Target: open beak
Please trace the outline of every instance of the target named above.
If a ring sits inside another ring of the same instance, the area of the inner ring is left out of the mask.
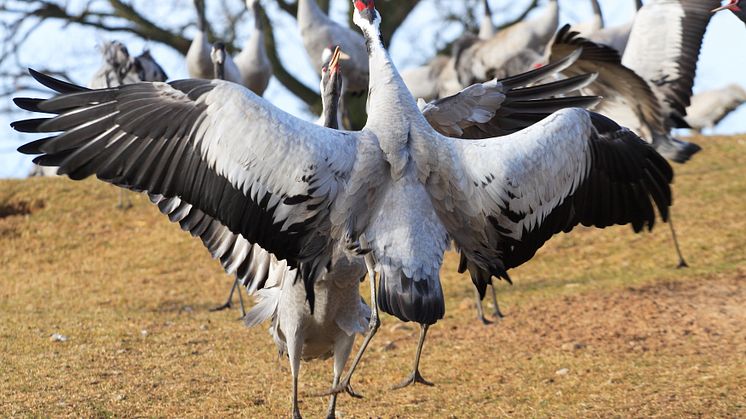
[[[339,67],[340,59],[342,54],[340,49],[338,45],[334,51],[331,59],[329,64],[329,68],[331,73],[335,73],[339,72]]]
[[[726,4],[712,10],[710,11],[713,13],[715,13],[724,10],[730,10],[731,8],[732,7],[737,4],[737,1],[728,0],[727,4]]]

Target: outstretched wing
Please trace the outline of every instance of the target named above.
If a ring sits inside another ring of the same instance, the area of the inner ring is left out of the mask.
[[[57,115],[53,117],[14,122],[12,127],[23,132],[62,132],[22,146],[20,152],[39,155],[35,160],[38,164],[59,166],[59,173],[79,180],[92,175],[116,185],[169,198],[179,197],[227,227],[230,232],[260,246],[295,268],[299,268],[311,291],[312,281],[328,263],[330,243],[329,208],[355,161],[357,143],[364,135],[330,130],[294,118],[242,87],[222,81],[185,80],[168,83],[142,83],[101,90],[88,90],[31,72],[41,83],[61,93],[48,100],[17,99],[16,103],[24,109]]]
[[[673,177],[671,167],[653,148],[631,132],[603,116],[578,109],[565,109],[529,128],[503,138],[469,141],[444,138],[434,141],[440,164],[424,166],[438,168],[419,175],[427,179],[428,189],[436,208],[448,231],[468,260],[491,275],[508,279],[507,270],[526,262],[553,234],[570,231],[577,224],[602,228],[617,224],[632,224],[636,232],[654,226],[655,206],[666,221],[671,200],[670,184]]]
[[[588,107],[596,104],[600,98],[588,96],[572,96],[562,97],[588,85],[595,79],[595,75],[588,73],[567,79],[526,87],[541,80],[553,77],[573,64],[580,56],[580,50],[569,50],[565,56],[546,66],[511,77],[472,85],[452,96],[426,103],[420,102],[420,109],[432,127],[441,134],[453,137],[474,139],[495,137],[509,134],[534,124],[557,110],[569,107]]]
[[[703,37],[712,15],[711,10],[721,5],[719,0],[652,0],[646,2],[637,13],[622,63],[651,83],[664,106],[663,110],[666,117],[670,119],[669,124],[678,124],[686,114],[686,108],[690,103],[696,70]]]

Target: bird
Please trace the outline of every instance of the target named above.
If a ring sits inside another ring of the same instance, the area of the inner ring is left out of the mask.
[[[545,9],[540,15],[533,19],[516,23],[496,33],[492,38],[485,40],[470,34],[465,34],[459,42],[461,45],[458,52],[454,52],[456,70],[460,86],[459,90],[474,83],[486,81],[495,78],[503,78],[524,72],[537,62],[547,45],[552,39],[557,29],[559,20],[559,8],[557,0],[549,0]]]
[[[254,31],[252,35],[246,42],[242,50],[235,58],[235,63],[239,70],[242,80],[242,84],[259,95],[263,95],[268,86],[272,76],[272,65],[267,54],[261,14],[261,5],[259,0],[246,0],[246,6],[254,15]]]
[[[208,25],[204,10],[204,0],[194,0],[194,4],[198,18],[197,25],[197,32],[194,37],[187,52],[186,59],[188,72],[190,77],[202,79],[210,79],[214,77],[214,69],[211,54],[212,47],[208,41],[207,30]],[[226,55],[224,67],[225,75],[225,80],[236,83],[242,83],[241,73],[230,55]]]
[[[342,63],[342,71],[345,91],[354,92],[362,92],[368,89],[369,68],[365,42],[361,35],[347,27],[343,26],[329,18],[318,5],[315,0],[298,0],[297,7],[297,20],[303,44],[311,61],[314,70],[320,73],[323,63],[322,55],[324,50],[330,46],[337,45],[350,57]]]
[[[164,82],[168,80],[168,75],[158,62],[155,60],[150,51],[146,49],[139,55],[134,58],[134,69],[137,73],[139,81],[157,81]]]
[[[746,102],[746,90],[739,84],[732,83],[721,88],[701,92],[692,96],[691,103],[686,110],[687,115],[685,119],[687,123],[692,129],[701,133],[704,129],[712,129],[716,126],[727,116]]]
[[[634,15],[630,20],[625,23],[615,26],[605,27],[583,35],[591,41],[609,46],[617,50],[620,55],[624,54],[634,22]],[[639,0],[635,0],[635,11],[639,11],[642,6],[642,2]]]
[[[337,385],[351,351],[355,335],[364,332],[370,313],[370,307],[360,298],[359,283],[366,273],[365,264],[360,257],[351,258],[340,248],[335,251],[331,270],[315,282],[313,291],[316,298],[315,311],[305,304],[306,292],[303,282],[297,280],[298,272],[257,245],[251,243],[242,235],[232,233],[224,224],[177,197],[167,198],[162,195],[150,195],[150,199],[173,222],[178,222],[184,230],[200,238],[213,257],[219,259],[227,274],[235,274],[234,287],[246,287],[249,293],[257,298],[257,303],[244,317],[245,324],[251,328],[271,319],[270,333],[281,355],[287,354],[291,365],[292,385],[292,417],[301,417],[298,402],[298,380],[301,360],[325,359],[333,355],[334,375],[332,386]],[[338,47],[322,69],[321,95],[324,100],[323,121],[329,121],[329,128],[338,129],[336,116],[341,93],[340,51]],[[330,399],[327,417],[335,417],[337,394],[333,393]],[[220,45],[213,49],[216,65],[220,65]],[[357,395],[350,387],[350,394]]]
[[[31,71],[33,78],[59,93],[50,99],[16,98],[13,103],[25,110],[47,113],[49,117],[15,121],[11,126],[19,132],[58,133],[20,146],[19,152],[38,156],[34,160],[43,165],[60,165],[59,173],[76,180],[93,176],[116,185],[170,198],[178,197],[223,224],[233,234],[240,234],[297,270],[310,313],[316,309],[315,282],[323,277],[341,245],[345,254],[364,258],[369,280],[372,306],[366,336],[348,372],[332,391],[346,391],[355,370],[380,325],[379,309],[403,320],[429,325],[444,317],[445,306],[439,275],[445,252],[453,240],[469,263],[495,277],[510,279],[507,271],[528,261],[551,236],[580,224],[602,227],[629,223],[636,231],[653,227],[658,217],[667,220],[673,177],[671,166],[648,143],[602,115],[576,108],[561,110],[523,130],[497,138],[465,140],[443,136],[432,129],[405,86],[380,37],[381,18],[372,0],[355,0],[352,20],[363,32],[368,46],[370,71],[369,118],[362,131],[338,131],[294,118],[242,86],[219,80],[182,80],[165,84],[141,83],[102,90],[89,90]]]
[[[131,56],[127,48],[122,42],[114,40],[105,42],[99,47],[103,60],[101,65],[87,85],[91,88],[96,89],[115,87],[125,84],[135,83],[141,81],[136,71],[133,71],[135,67],[134,61]]]
[[[712,10],[713,13],[724,10],[729,10],[735,15],[743,22],[746,23],[746,4],[744,4],[743,0],[727,0],[726,4],[720,6]]]

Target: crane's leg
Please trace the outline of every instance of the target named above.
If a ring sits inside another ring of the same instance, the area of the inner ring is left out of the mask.
[[[347,361],[351,352],[354,341],[354,335],[350,336],[345,336],[335,343],[334,354],[334,374],[332,388],[336,388],[339,384],[340,379]],[[330,397],[329,405],[327,413],[327,419],[334,419],[336,416],[336,402],[338,393],[333,393]]]
[[[490,286],[491,290],[491,294],[494,307],[494,311],[493,314],[496,318],[500,319],[505,318],[503,314],[500,310],[496,296],[496,291],[494,281]]]
[[[370,251],[365,256],[365,261],[368,272],[370,282],[371,316],[369,324],[369,329],[361,346],[348,372],[339,385],[327,392],[322,393],[319,395],[328,395],[345,391],[352,396],[358,398],[362,397],[352,389],[350,382],[351,378],[363,356],[370,342],[380,326],[380,321],[378,311],[376,289],[376,284],[375,261]],[[360,242],[363,249],[369,250],[367,241],[361,238]]]
[[[392,387],[392,389],[400,389],[416,383],[423,384],[429,386],[434,386],[434,384],[425,380],[421,375],[419,371],[419,367],[420,359],[426,335],[430,325],[420,324],[421,328],[420,335],[412,372],[409,377]]]
[[[119,200],[117,206],[118,209],[125,210],[130,208],[133,206],[132,203],[131,199],[128,194],[127,196],[127,192],[126,190],[122,188],[118,188],[119,190]],[[126,200],[126,205],[125,203]]]
[[[485,317],[481,298],[478,290],[476,286],[474,288],[476,304],[478,318],[484,325],[488,325],[494,323]]]
[[[238,278],[235,279],[234,286],[238,292],[239,299],[242,315],[242,319],[246,317],[246,312],[242,296],[241,290],[241,286],[239,283]]]
[[[239,285],[238,279],[236,278],[233,284],[226,302],[220,306],[209,309],[210,313],[211,312],[221,311],[226,309],[231,308],[233,295]],[[242,311],[244,310],[243,303],[241,303]],[[240,290],[239,292],[239,298],[240,296]],[[245,317],[245,311],[244,314]]]
[[[680,246],[678,242],[677,235],[673,223],[670,211],[669,216],[668,223],[670,227],[671,232],[676,251],[679,258],[679,262],[677,266],[678,269],[690,267],[685,260],[681,251]]]
[[[287,343],[288,349],[288,354],[290,363],[292,379],[292,414],[293,419],[302,419],[298,403],[298,378],[299,374],[302,348],[303,339],[297,336],[297,333],[293,333],[289,338]]]

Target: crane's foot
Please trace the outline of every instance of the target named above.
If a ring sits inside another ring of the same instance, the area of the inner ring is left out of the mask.
[[[500,311],[499,307],[496,307],[493,313],[493,316],[498,319],[502,319],[506,316]]]
[[[230,309],[232,306],[231,302],[229,301],[222,305],[215,307],[209,309],[208,311],[211,312],[215,312],[222,311],[228,309]]]
[[[419,370],[415,370],[409,377],[405,379],[401,382],[391,387],[392,390],[396,390],[404,388],[414,384],[422,384],[428,386],[434,386],[434,383],[428,381],[423,378],[420,373]]]
[[[125,211],[133,207],[133,205],[130,200],[129,202],[123,203],[125,202],[119,202],[116,206],[116,208],[120,210]]]
[[[678,262],[677,269],[679,269],[688,268],[689,266],[687,262],[683,259],[680,259],[679,264]]]
[[[340,384],[326,391],[312,394],[313,397],[325,397],[345,392],[354,398],[362,399],[363,397],[362,395],[354,391],[349,382],[349,379],[343,380]]]
[[[493,321],[489,320],[485,317],[484,316],[480,316],[478,319],[480,320],[482,324],[486,326],[489,325],[493,324]]]

